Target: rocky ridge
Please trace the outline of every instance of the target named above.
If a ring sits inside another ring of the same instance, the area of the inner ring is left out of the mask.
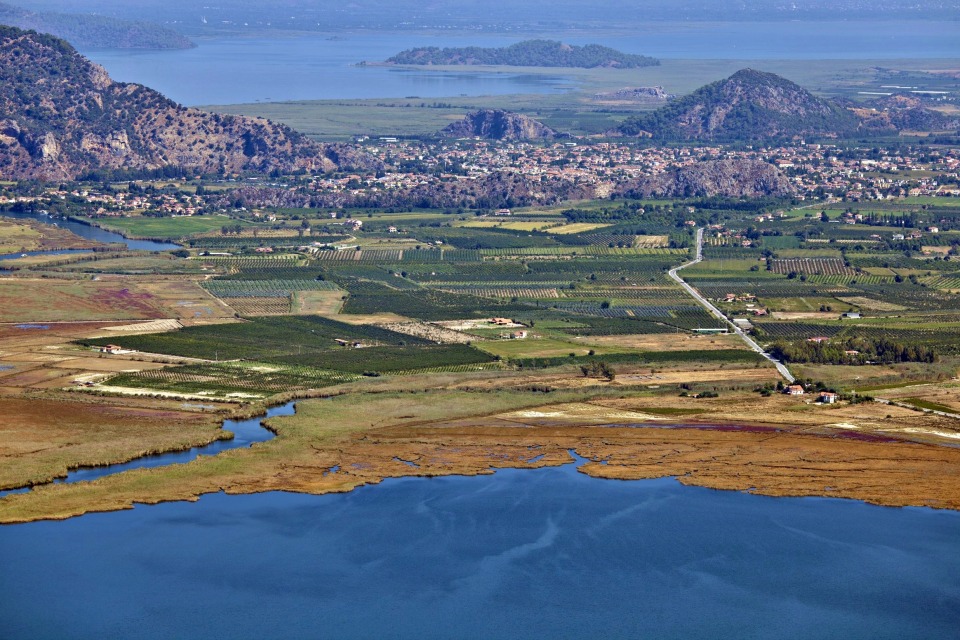
[[[717,196],[738,198],[743,197],[750,198],[768,196],[790,196],[795,191],[788,178],[776,167],[761,160],[725,159],[723,160],[705,161],[669,170],[659,175],[644,178],[619,185],[615,192],[621,196],[636,198],[661,197],[665,198],[688,197],[710,197]]]
[[[321,145],[288,128],[262,119],[214,114],[182,106],[141,85],[113,82],[104,69],[82,57],[68,43],[55,37],[9,27],[0,27],[0,176],[7,179],[63,180],[76,178],[94,171],[142,171],[174,166],[202,173],[287,172],[322,172],[346,167],[369,168],[377,165],[371,158],[346,145]]]

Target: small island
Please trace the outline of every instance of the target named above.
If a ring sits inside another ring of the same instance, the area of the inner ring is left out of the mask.
[[[660,61],[652,57],[624,53],[611,48],[595,44],[580,46],[549,40],[527,40],[505,47],[492,48],[474,47],[449,48],[423,47],[405,50],[387,60],[385,64],[404,65],[473,65],[586,68],[634,68],[659,65]]]

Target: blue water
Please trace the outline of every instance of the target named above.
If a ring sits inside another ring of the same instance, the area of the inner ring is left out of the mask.
[[[263,427],[262,420],[276,416],[287,416],[295,414],[295,401],[268,409],[264,416],[243,420],[225,420],[222,425],[223,429],[233,433],[234,437],[229,440],[218,440],[206,445],[179,452],[172,452],[142,457],[128,462],[98,467],[84,467],[68,472],[66,478],[56,479],[54,483],[71,483],[94,480],[105,476],[112,475],[133,469],[155,467],[189,462],[200,456],[214,455],[227,450],[248,447],[252,444],[272,439],[276,435]],[[10,494],[28,492],[30,487],[0,492],[0,498]]]
[[[55,224],[61,228],[66,229],[83,238],[105,243],[121,243],[126,245],[128,249],[147,251],[162,251],[178,249],[179,245],[171,243],[129,239],[120,234],[70,220],[61,218],[54,218],[50,216],[38,213],[25,213],[3,212],[0,216],[18,219],[31,219],[47,224]],[[51,251],[49,252],[26,252],[30,255],[57,255],[65,251]],[[0,260],[20,257],[20,253],[0,256]]]
[[[273,493],[245,496],[210,495],[193,503],[170,503],[66,520],[0,527],[0,638],[837,638],[957,638],[960,621],[960,514],[926,509],[893,509],[831,499],[780,499],[682,486],[672,479],[627,482],[591,479],[569,466],[536,470],[501,470],[493,476],[395,479],[345,494],[319,496]]]
[[[197,38],[198,48],[176,51],[85,50],[85,55],[104,66],[116,80],[145,84],[187,105],[318,99],[379,98],[466,96],[563,92],[572,86],[570,80],[545,75],[518,73],[457,73],[355,66],[360,61],[380,61],[411,47],[505,46],[527,38],[520,35],[443,34],[362,32],[337,35],[336,39],[320,34],[294,36]],[[762,59],[857,59],[960,58],[960,23],[948,21],[808,22],[735,22],[737,23],[655,22],[629,32],[580,31],[536,35],[576,44],[598,43],[628,52],[664,58],[757,60]]]
[[[76,249],[78,250],[64,250],[42,251],[29,251],[4,254],[0,254],[0,261],[5,260],[12,260],[24,257],[47,255],[66,255],[78,253],[90,253],[89,250]]]

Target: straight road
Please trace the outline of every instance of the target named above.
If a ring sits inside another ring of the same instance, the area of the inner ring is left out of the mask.
[[[795,378],[783,363],[775,359],[768,353],[755,341],[739,327],[733,323],[715,306],[695,289],[681,278],[677,272],[702,261],[703,236],[704,230],[700,227],[697,232],[696,256],[694,260],[674,268],[668,272],[669,277],[678,283],[689,294],[694,298],[714,316],[733,330],[747,345],[751,349],[773,363],[782,377],[790,383],[794,382]]]

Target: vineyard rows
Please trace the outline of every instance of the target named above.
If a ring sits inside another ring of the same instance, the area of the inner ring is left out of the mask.
[[[225,300],[236,313],[245,317],[252,317],[282,315],[288,314],[291,309],[291,296],[284,297],[241,297],[229,298]]]
[[[333,283],[327,281],[311,280],[211,280],[201,283],[211,294],[221,298],[265,297],[288,297],[295,291],[334,291],[339,288]]]
[[[459,288],[447,287],[440,289],[452,293],[462,293],[481,297],[510,299],[511,298],[540,299],[546,299],[559,298],[560,294],[556,288],[511,288],[481,287],[472,286]]]
[[[772,261],[771,270],[775,273],[782,274],[795,273],[823,275],[856,275],[857,271],[850,267],[845,266],[843,260],[832,258],[792,258],[788,259],[778,259]]]

